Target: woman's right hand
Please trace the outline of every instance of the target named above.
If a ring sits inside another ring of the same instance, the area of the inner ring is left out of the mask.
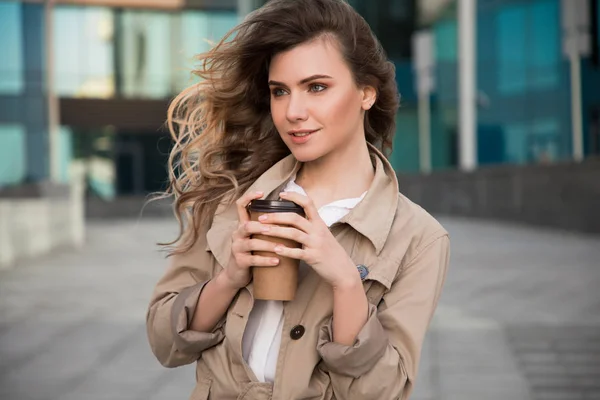
[[[223,272],[229,286],[238,289],[247,286],[251,280],[252,276],[250,268],[253,266],[266,267],[276,266],[279,262],[278,257],[266,257],[251,254],[254,251],[262,251],[273,252],[277,244],[263,240],[252,238],[252,235],[259,234],[265,231],[269,227],[259,222],[251,221],[247,211],[247,206],[252,200],[259,199],[263,196],[263,192],[250,192],[242,197],[236,202],[239,218],[239,223],[238,228],[232,233],[232,255],[228,265]]]

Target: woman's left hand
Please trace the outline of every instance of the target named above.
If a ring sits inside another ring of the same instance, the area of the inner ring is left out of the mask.
[[[354,264],[345,250],[337,241],[319,215],[318,211],[313,202],[308,197],[292,192],[285,192],[280,194],[281,198],[298,204],[305,210],[306,218],[294,213],[283,213],[263,214],[259,221],[267,226],[268,230],[261,233],[265,235],[293,240],[301,244],[303,248],[290,248],[280,244],[275,249],[277,254],[286,257],[302,260],[312,267],[325,281],[335,288],[353,285],[360,281],[360,277]]]

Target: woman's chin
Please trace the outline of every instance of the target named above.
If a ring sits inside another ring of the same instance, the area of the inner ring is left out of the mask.
[[[317,154],[316,152],[297,149],[291,149],[291,151],[296,160],[303,163],[311,162],[316,160],[320,158],[322,154]]]

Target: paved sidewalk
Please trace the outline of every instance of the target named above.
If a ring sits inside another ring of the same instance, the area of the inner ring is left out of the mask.
[[[509,399],[513,400],[580,399],[600,399],[600,238],[497,224],[454,219],[442,219],[452,238],[452,262],[442,300],[425,344],[419,381],[412,400],[450,400]],[[153,243],[173,238],[175,225],[165,220],[150,220],[137,223],[131,221],[94,223],[88,226],[88,245],[80,251],[58,253],[0,274],[0,400],[118,400],[187,399],[193,386],[194,375],[193,366],[170,370],[162,368],[153,357],[147,345],[144,326],[145,311],[151,291],[166,264]]]

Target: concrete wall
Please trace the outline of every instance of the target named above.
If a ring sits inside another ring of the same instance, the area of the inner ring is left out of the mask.
[[[456,171],[437,172],[427,176],[415,175],[399,175],[400,191],[412,200],[419,204],[431,213],[513,221],[529,224],[583,232],[600,233],[600,159],[590,159],[582,163],[565,163],[549,165],[509,166],[483,168],[471,173]]]
[[[82,246],[84,239],[84,220],[83,185],[77,182],[67,185],[35,184],[0,191],[0,269],[12,268],[20,261],[30,258],[42,256],[58,248],[77,247]]]

